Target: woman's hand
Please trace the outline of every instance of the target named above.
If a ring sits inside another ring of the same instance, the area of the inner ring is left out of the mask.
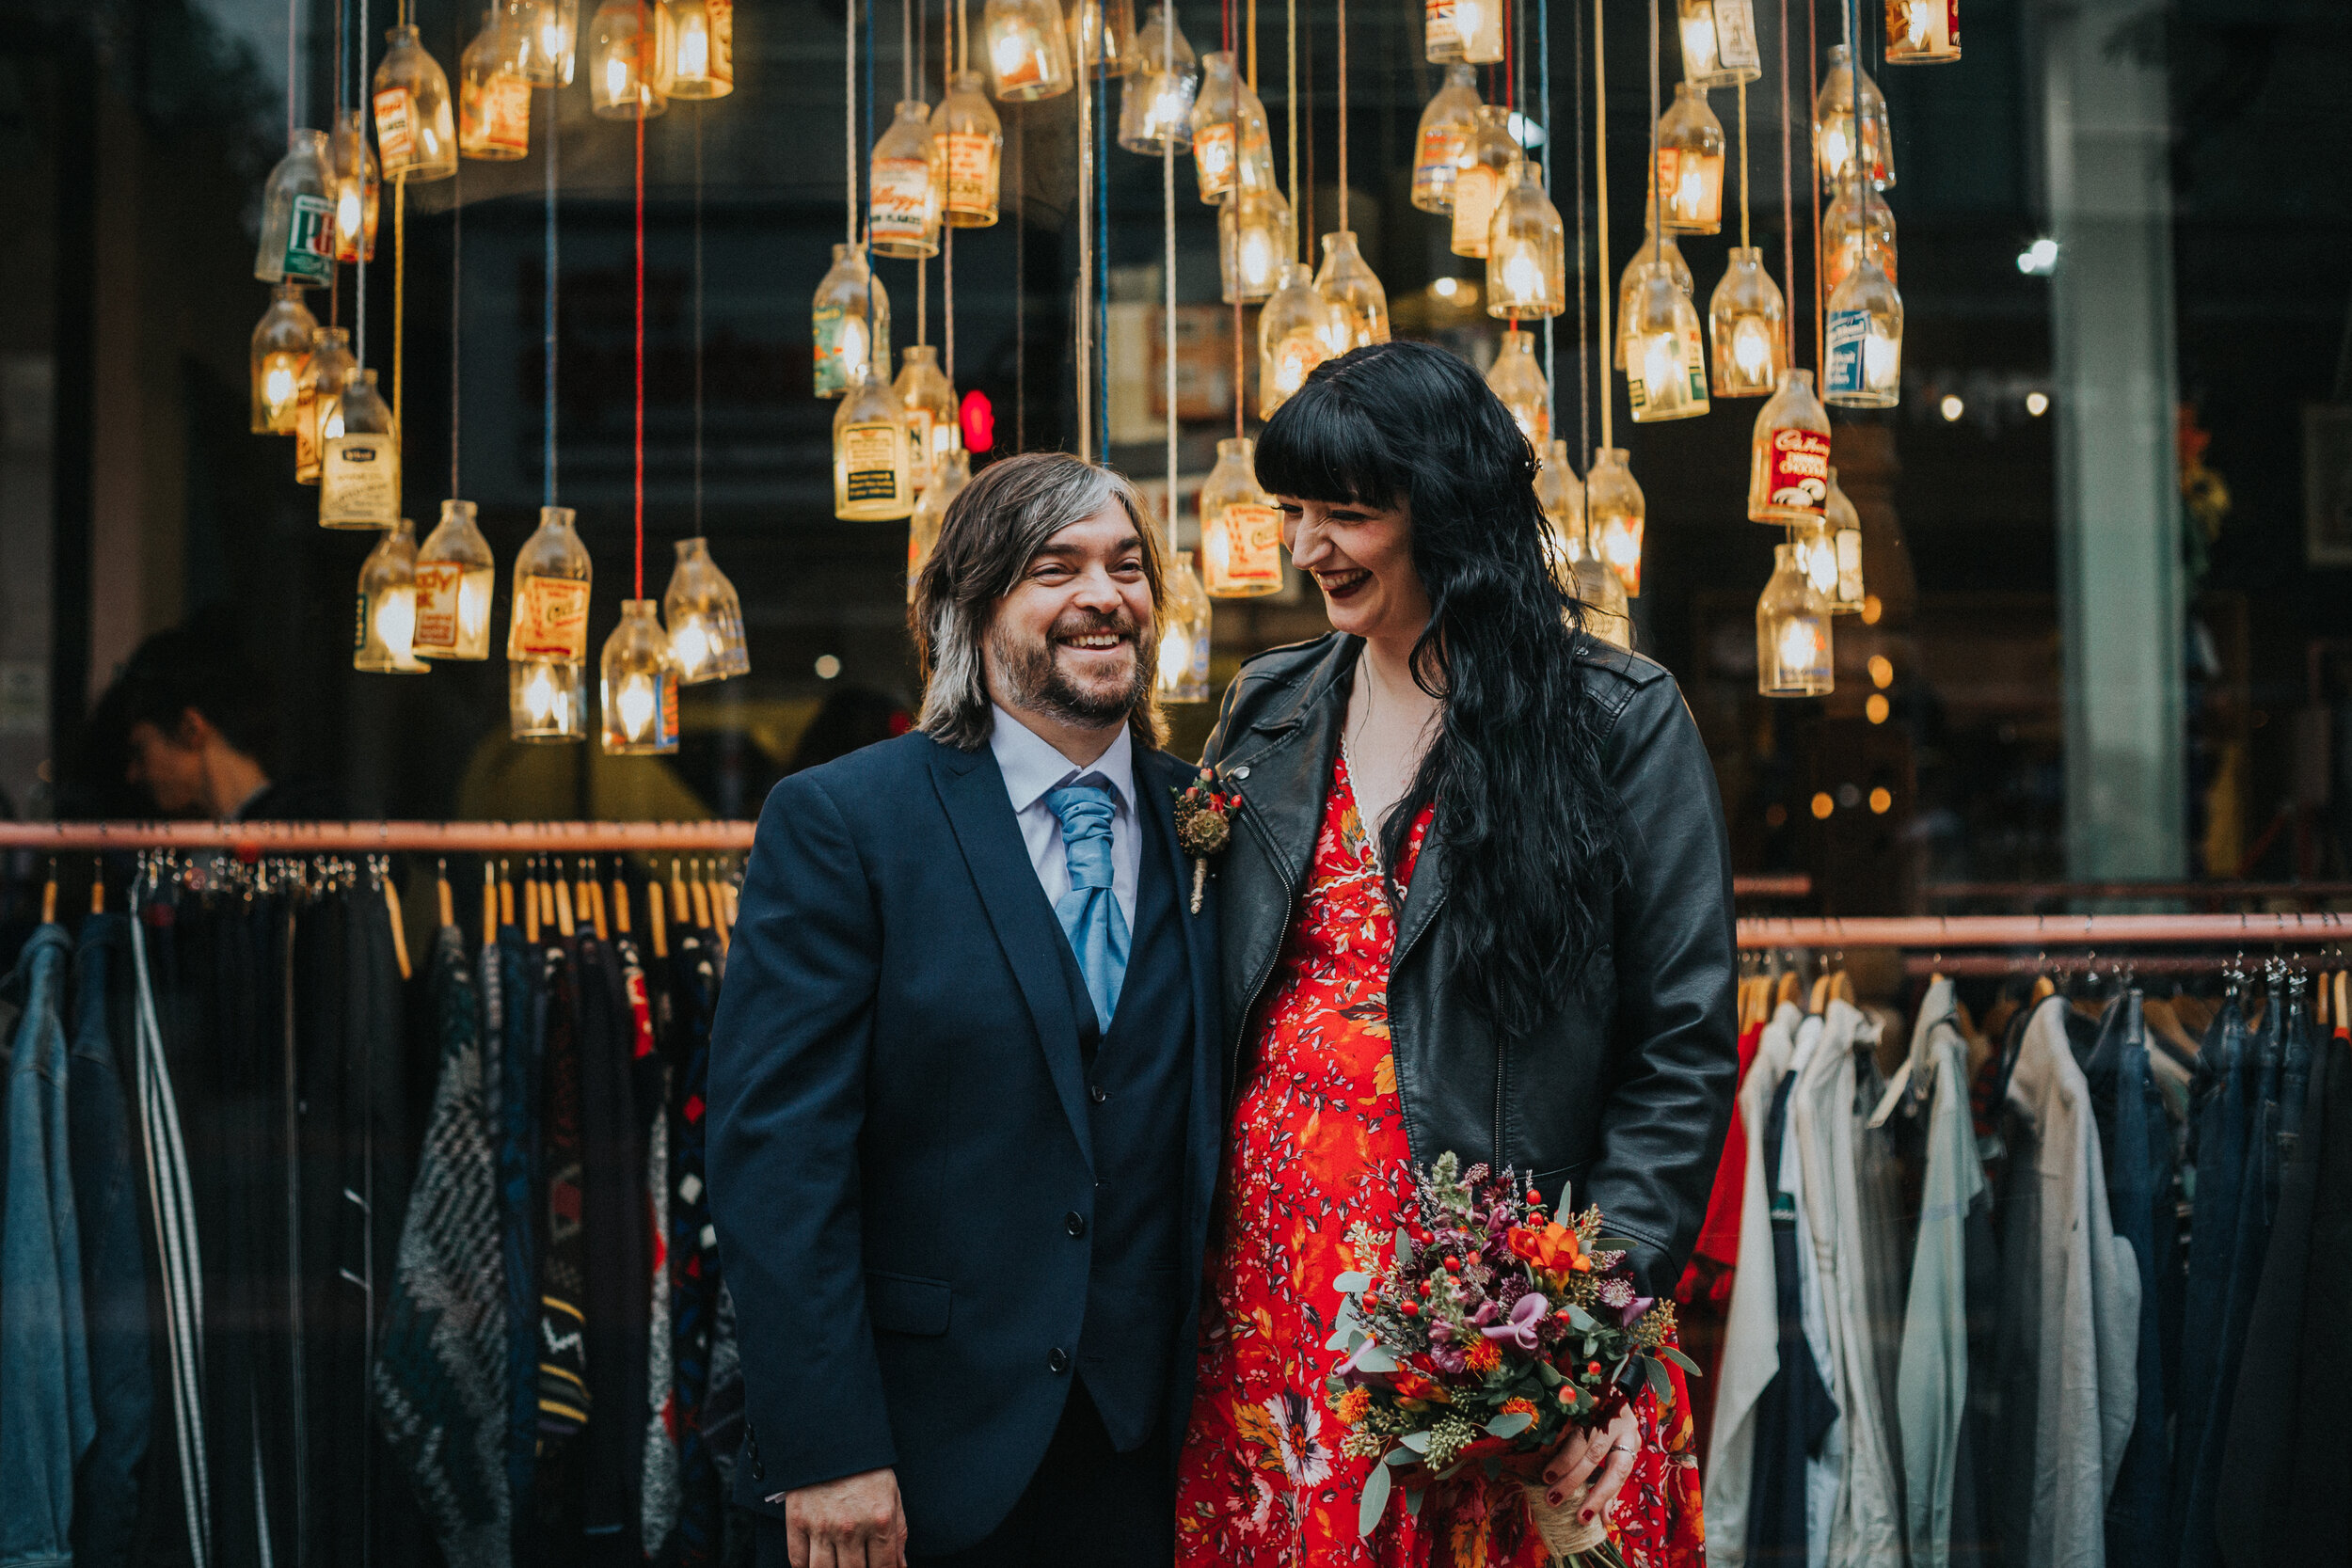
[[[1574,1428],[1544,1469],[1549,1500],[1555,1506],[1563,1505],[1597,1472],[1580,1507],[1581,1516],[1588,1521],[1605,1512],[1629,1478],[1640,1447],[1638,1427],[1631,1408],[1621,1408],[1606,1426],[1598,1429]]]

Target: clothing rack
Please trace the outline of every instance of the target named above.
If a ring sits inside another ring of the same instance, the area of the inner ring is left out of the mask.
[[[458,853],[578,854],[701,852],[742,852],[753,847],[754,821],[656,822],[540,821],[527,822],[389,820],[385,821],[263,821],[238,823],[169,821],[0,823],[0,849],[53,853],[164,848],[189,850],[220,849],[255,856],[408,851]]]
[[[1742,949],[1875,947],[1920,950],[2068,947],[2092,949],[2158,945],[2198,945],[2234,950],[2260,944],[2326,945],[2352,941],[2352,916],[2331,913],[2248,913],[2233,914],[2051,914],[2010,916],[1755,918],[1740,920],[1738,942]]]

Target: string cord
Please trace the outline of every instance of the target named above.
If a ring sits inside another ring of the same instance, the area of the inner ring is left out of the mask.
[[[1101,133],[1096,150],[1096,227],[1095,327],[1093,339],[1096,358],[1095,395],[1104,458],[1110,452],[1108,335],[1110,230],[1108,218],[1110,161],[1105,155],[1113,133],[1107,107],[1105,72],[1098,69],[1094,74],[1096,115]],[[1167,31],[1172,38],[1175,25],[1172,8],[1166,14]]]
[[[1337,0],[1337,104],[1338,125],[1337,163],[1338,182],[1338,229],[1345,232],[1349,228],[1348,156],[1349,149],[1346,0]]]
[[[1078,272],[1071,302],[1074,325],[1074,408],[1077,423],[1077,454],[1083,461],[1092,458],[1092,278],[1095,266],[1092,203],[1094,174],[1094,120],[1089,95],[1082,85],[1078,93],[1078,171],[1077,187]]]
[[[634,120],[634,274],[632,484],[634,551],[633,599],[644,598],[644,384],[645,341],[644,290],[645,274],[644,119],[641,113]]]
[[[396,433],[405,429],[403,419],[405,382],[405,189],[406,178],[405,174],[395,182],[393,362],[393,415]]]
[[[288,145],[291,149],[297,122],[296,114],[296,84],[300,0],[289,0],[286,65],[287,70],[286,108]]]
[[[694,536],[701,537],[704,532],[705,350],[704,174],[704,130],[699,104],[694,114],[692,221],[693,247],[693,451],[692,499]]]
[[[1549,139],[1553,133],[1548,0],[1536,0],[1539,105],[1546,155],[1537,165],[1541,186],[1549,198],[1551,188],[1549,170],[1552,155]],[[1554,316],[1546,315],[1543,324],[1548,429],[1556,432],[1559,427],[1557,366],[1554,341]],[[1581,239],[1580,212],[1580,269]]]
[[[1649,167],[1647,177],[1649,191],[1649,237],[1646,243],[1652,249],[1652,261],[1662,260],[1662,181],[1660,177],[1660,114],[1661,40],[1660,14],[1661,0],[1652,0],[1649,8]]]
[[[1168,550],[1172,560],[1178,552],[1178,454],[1176,337],[1175,138],[1173,127],[1162,127],[1162,185],[1164,231],[1163,283],[1163,342]],[[1168,0],[1164,43],[1163,81],[1173,80],[1173,45],[1176,30],[1173,0]]]
[[[462,384],[461,370],[463,206],[461,160],[453,183],[452,200],[451,348],[450,388],[451,420],[450,451],[452,498],[462,495],[460,483],[460,413]],[[453,12],[453,33],[462,37],[462,21]]]
[[[1792,299],[1794,294],[1794,228],[1792,138],[1793,106],[1790,102],[1789,37],[1788,0],[1780,0],[1779,22],[1780,80],[1781,187],[1783,205],[1784,255],[1784,278]],[[1793,365],[1795,357],[1793,311],[1784,309],[1784,360]]]
[[[869,252],[865,258],[867,273],[866,294],[866,314],[868,370],[885,382],[890,376],[889,355],[880,334],[881,325],[875,306],[875,293],[878,287],[878,258]],[[873,0],[867,0],[865,9],[865,91],[863,148],[871,150],[875,141],[874,119],[876,46]],[[873,193],[869,176],[867,196],[870,203]],[[870,221],[866,237],[870,241]]]
[[[858,209],[857,144],[855,131],[855,37],[856,22],[855,0],[847,0],[845,14],[844,102],[844,143],[846,183],[846,237],[848,245],[856,245],[859,236]]]
[[[369,246],[366,241],[363,220],[360,245],[358,248],[355,280],[355,335],[356,363],[364,366],[367,361],[367,277]],[[365,68],[367,53],[368,0],[358,0],[355,76],[359,101],[366,103]]]
[[[1579,457],[1588,462],[1592,445],[1592,388],[1596,381],[1606,382],[1595,360],[1595,342],[1590,327],[1591,282],[1587,272],[1588,247],[1583,96],[1585,54],[1582,11],[1571,1],[1567,8],[1572,19],[1573,73],[1573,119],[1576,137],[1574,190],[1577,213],[1577,247],[1579,334]]]
[[[1596,147],[1594,163],[1597,226],[1597,257],[1596,299],[1598,315],[1596,345],[1601,448],[1613,447],[1613,414],[1614,390],[1608,369],[1613,358],[1612,352],[1609,258],[1609,217],[1607,166],[1607,103],[1605,67],[1605,24],[1602,0],[1594,0],[1594,59]]]
[[[1820,177],[1809,171],[1808,183],[1811,205],[1812,283],[1814,298],[1813,322],[1815,328],[1817,379],[1826,379],[1824,309],[1820,238],[1821,209]],[[1809,117],[1813,113],[1820,92],[1818,71],[1819,54],[1817,0],[1806,0],[1808,77],[1806,104]],[[1818,155],[1818,137],[1814,145]]]
[[[558,205],[560,135],[559,98],[550,93],[545,169],[545,288],[543,335],[544,382],[543,489],[542,505],[549,508],[556,504],[558,474],[557,467],[558,371],[557,299],[560,264]]]
[[[1233,353],[1233,376],[1232,387],[1235,440],[1244,438],[1246,371],[1243,307],[1238,248],[1239,224],[1232,225],[1230,270],[1234,282],[1232,309],[1232,330]],[[1233,207],[1238,219],[1243,120],[1236,102],[1232,182],[1225,200]],[[1230,53],[1236,49],[1234,0],[1223,0],[1220,8],[1224,48]],[[1254,91],[1254,36],[1250,43],[1250,88]],[[1253,30],[1255,0],[1249,0]],[[1228,227],[1220,222],[1220,232]]]
[[[1301,195],[1298,184],[1298,148],[1296,0],[1286,0],[1286,97],[1288,180],[1299,250],[1304,253],[1311,222],[1298,222]]]
[[[1751,248],[1750,219],[1748,122],[1746,97],[1746,85],[1743,80],[1736,87],[1736,101],[1740,128],[1740,245],[1742,249]]]

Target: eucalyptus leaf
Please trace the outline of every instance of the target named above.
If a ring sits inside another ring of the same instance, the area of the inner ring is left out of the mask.
[[[1396,1260],[1400,1269],[1410,1265],[1415,1256],[1415,1250],[1410,1236],[1405,1228],[1401,1227],[1396,1230]]]
[[[1370,1288],[1372,1280],[1369,1275],[1359,1271],[1349,1271],[1340,1274],[1333,1281],[1333,1289],[1344,1294],[1355,1294]]]
[[[1534,1414],[1522,1411],[1516,1411],[1497,1416],[1486,1424],[1485,1429],[1487,1433],[1498,1438],[1510,1438],[1516,1436],[1534,1423]]]
[[[1565,1377],[1548,1361],[1540,1360],[1534,1363],[1539,1378],[1547,1387],[1555,1387],[1565,1381]]]
[[[1417,1518],[1423,1497],[1423,1489],[1408,1489],[1406,1495],[1407,1515]]]
[[[1581,1307],[1569,1303],[1566,1308],[1569,1314],[1569,1322],[1572,1328],[1581,1333],[1591,1335],[1597,1326],[1596,1320]],[[1590,1351],[1589,1344],[1586,1351],[1589,1356]]]
[[[1425,1454],[1431,1441],[1432,1433],[1426,1431],[1404,1433],[1400,1440],[1408,1449],[1417,1454]]]
[[[1659,1354],[1673,1362],[1689,1376],[1704,1376],[1701,1369],[1690,1358],[1673,1346],[1661,1346]]]
[[[1636,1249],[1637,1243],[1626,1238],[1603,1237],[1597,1239],[1585,1249],[1589,1252],[1630,1252]]]
[[[1376,1527],[1385,1512],[1391,1487],[1391,1471],[1386,1465],[1374,1467],[1368,1477],[1361,1495],[1359,1509],[1359,1536],[1369,1536]]]
[[[1671,1383],[1663,1362],[1654,1357],[1645,1356],[1642,1358],[1645,1377],[1650,1390],[1661,1405],[1670,1401],[1672,1396]]]
[[[1384,1350],[1375,1344],[1368,1344],[1356,1354],[1355,1365],[1358,1370],[1376,1373],[1395,1372],[1398,1369],[1398,1362]]]
[[[1389,1465],[1400,1467],[1411,1465],[1418,1462],[1419,1456],[1408,1449],[1401,1447],[1389,1450],[1383,1462]]]

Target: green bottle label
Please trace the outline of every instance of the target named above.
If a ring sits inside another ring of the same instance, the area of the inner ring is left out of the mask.
[[[291,198],[292,208],[282,265],[286,280],[323,285],[332,278],[334,250],[332,204],[324,197],[297,193]]]
[[[357,594],[357,613],[354,646],[355,654],[364,650],[367,639],[369,600],[366,593],[362,591]]]

